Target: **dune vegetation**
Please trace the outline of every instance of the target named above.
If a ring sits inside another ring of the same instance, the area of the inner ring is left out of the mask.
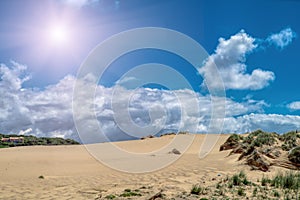
[[[268,171],[271,166],[278,166],[290,169],[299,170],[300,168],[300,135],[297,131],[293,131],[280,135],[276,133],[268,133],[261,130],[256,131],[242,135],[234,134],[229,137],[224,144],[220,146],[220,151],[231,150],[229,156],[233,154],[240,154],[238,160],[242,161],[246,164],[250,166],[254,170]]]
[[[31,135],[27,136],[27,135],[22,136],[18,135],[8,135],[0,134],[0,148],[13,147],[20,146],[24,146],[43,145],[69,145],[80,144],[76,141],[71,139],[66,139],[55,137],[57,138],[43,137],[36,137]],[[16,140],[9,140],[10,138],[14,138]]]

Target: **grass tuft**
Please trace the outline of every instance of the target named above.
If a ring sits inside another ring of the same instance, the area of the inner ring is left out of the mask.
[[[124,193],[120,194],[120,197],[126,197],[139,196],[143,196],[141,194],[135,191],[131,191],[131,189],[126,189],[125,188]]]
[[[194,185],[191,190],[191,194],[199,195],[200,194],[203,192],[203,188],[198,184],[196,185]]]
[[[239,187],[237,192],[239,196],[246,196],[245,189],[241,187]]]
[[[117,197],[115,195],[111,194],[104,197],[107,199],[115,199]]]

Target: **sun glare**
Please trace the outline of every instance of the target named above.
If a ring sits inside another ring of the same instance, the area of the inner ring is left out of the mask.
[[[48,32],[50,41],[56,45],[60,45],[67,42],[69,36],[68,29],[67,31],[66,27],[62,26],[56,26],[49,28]]]

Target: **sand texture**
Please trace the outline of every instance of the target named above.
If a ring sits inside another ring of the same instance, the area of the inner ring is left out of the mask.
[[[165,199],[181,199],[178,194],[190,193],[193,184],[209,185],[225,179],[227,175],[231,175],[242,170],[246,172],[249,179],[255,181],[264,174],[270,175],[281,169],[274,166],[270,172],[251,171],[249,167],[237,161],[238,155],[228,156],[228,151],[219,151],[220,146],[230,135],[221,135],[217,143],[209,154],[203,159],[199,159],[199,149],[206,135],[196,135],[192,144],[188,150],[182,155],[178,155],[174,153],[170,153],[168,149],[157,154],[155,150],[162,148],[173,140],[174,136],[170,135],[164,137],[141,140],[120,142],[115,144],[120,148],[125,149],[130,152],[141,153],[149,153],[148,157],[149,162],[137,162],[137,168],[148,167],[150,163],[159,162],[166,159],[181,156],[176,162],[155,172],[134,174],[122,172],[109,168],[98,161],[88,153],[85,147],[81,145],[67,146],[37,146],[23,147],[0,149],[0,199],[107,199],[111,195],[118,196],[114,199],[128,199],[125,197],[120,197],[124,190],[129,189],[135,191],[143,196],[132,196],[131,199],[159,199],[162,192]],[[110,159],[107,149],[107,144],[96,144],[97,152],[106,152],[106,161],[114,164],[114,162],[124,167],[132,165],[135,160],[129,157],[123,157]],[[181,135],[181,140],[193,136],[189,135]],[[180,145],[175,148],[181,149]]]

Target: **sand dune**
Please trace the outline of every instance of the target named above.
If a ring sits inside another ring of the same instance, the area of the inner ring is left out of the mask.
[[[254,180],[266,173],[255,171],[250,171],[249,167],[237,162],[238,155],[228,156],[228,151],[219,152],[219,148],[230,135],[221,135],[217,143],[209,154],[203,159],[199,159],[199,149],[204,140],[205,135],[195,135],[195,139],[187,151],[181,155],[177,155],[168,153],[170,149],[175,148],[180,149],[180,141],[184,141],[189,137],[194,137],[194,135],[181,135],[180,140],[164,149],[164,146],[174,141],[174,136],[166,136],[142,140],[120,142],[114,143],[118,148],[122,148],[129,152],[139,153],[143,153],[149,157],[142,162],[136,162],[134,158],[124,157],[109,156],[108,148],[107,144],[98,144],[90,147],[90,149],[96,149],[98,153],[104,152],[104,156],[105,162],[115,164],[129,168],[135,162],[137,169],[149,167],[151,164],[178,156],[182,156],[176,162],[155,172],[135,174],[117,171],[106,166],[89,154],[85,147],[81,145],[69,146],[38,146],[24,147],[0,149],[0,191],[0,199],[100,199],[110,194],[119,194],[126,188],[144,190],[143,197],[133,197],[140,199],[148,199],[163,189],[165,197],[171,197],[180,192],[189,192],[194,184],[199,183],[204,185],[219,181],[229,175],[244,170],[248,174],[249,178]],[[275,168],[266,174],[275,173],[279,168]],[[163,149],[162,151],[156,151],[159,149]],[[43,175],[43,179],[38,177]]]

